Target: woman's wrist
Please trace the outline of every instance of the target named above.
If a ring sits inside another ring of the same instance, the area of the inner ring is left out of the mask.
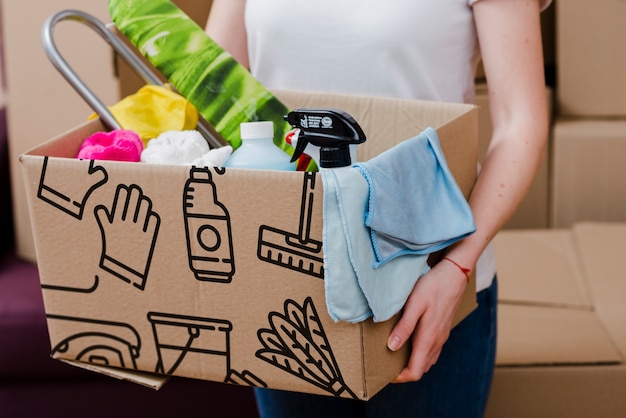
[[[450,257],[448,256],[444,256],[441,261],[446,261],[452,264],[453,265],[463,273],[466,278],[467,282],[468,284],[470,280],[470,278],[471,268],[470,268],[463,266],[459,263]]]

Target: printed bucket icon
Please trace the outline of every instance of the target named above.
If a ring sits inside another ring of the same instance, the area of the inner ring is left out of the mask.
[[[209,370],[217,376],[223,376],[222,380],[226,380],[230,370],[230,332],[233,326],[229,321],[214,319],[162,313],[150,312],[147,317],[151,322],[158,355],[158,361],[155,372],[163,374],[172,374],[193,377],[197,374],[198,366],[201,362],[203,370]]]

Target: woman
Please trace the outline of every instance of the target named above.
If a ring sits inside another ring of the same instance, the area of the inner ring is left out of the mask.
[[[483,414],[492,377],[495,357],[496,294],[495,263],[488,244],[511,216],[526,194],[544,152],[548,128],[539,13],[551,0],[391,0],[386,2],[370,0],[214,0],[206,31],[267,87],[472,103],[475,71],[481,57],[488,84],[493,134],[484,162],[469,200],[477,229],[475,233],[447,250],[446,257],[417,282],[388,341],[389,349],[395,350],[407,343],[413,344],[409,363],[392,384],[366,403],[271,390],[256,390],[260,414],[265,417],[300,416],[390,416],[479,417]],[[476,268],[478,308],[450,332],[453,317],[467,283],[466,273]]]

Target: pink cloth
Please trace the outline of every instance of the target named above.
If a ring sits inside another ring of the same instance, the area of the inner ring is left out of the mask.
[[[109,132],[96,132],[84,140],[75,158],[83,159],[125,161],[134,162],[139,162],[141,154],[143,150],[143,143],[138,134],[130,130],[116,130]]]

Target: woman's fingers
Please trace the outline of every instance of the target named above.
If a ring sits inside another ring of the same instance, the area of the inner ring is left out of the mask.
[[[388,341],[388,347],[392,350],[397,350],[410,340],[412,344],[410,359],[407,366],[394,381],[399,382],[417,381],[435,364],[449,335],[454,316],[466,284],[466,279],[462,273],[446,264],[442,266],[437,266],[419,280],[410,295],[406,303],[400,319],[391,332]]]

